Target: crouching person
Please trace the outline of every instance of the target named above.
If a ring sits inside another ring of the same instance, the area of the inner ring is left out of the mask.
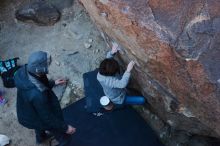
[[[65,123],[60,105],[58,99],[52,90],[52,86],[60,84],[67,82],[64,80],[48,81],[47,75],[48,73],[48,67],[50,60],[50,58],[46,52],[38,51],[30,55],[28,62],[28,64],[23,66],[16,72],[14,77],[17,90],[17,115],[19,123],[25,127],[30,129],[34,129],[36,134],[36,142],[39,144],[45,141],[50,136],[44,131],[49,131],[55,138],[59,142],[59,146],[66,146],[71,140],[71,135],[77,130],[73,127]]]
[[[106,59],[102,61],[99,67],[99,71],[97,75],[97,79],[100,83],[103,88],[105,95],[105,96],[100,99],[100,103],[103,105],[106,110],[111,110],[115,105],[118,106],[122,106],[125,104],[130,104],[135,105],[144,104],[146,99],[142,96],[127,96],[126,90],[126,86],[128,85],[131,74],[131,72],[135,64],[132,60],[128,65],[126,71],[122,74],[124,75],[120,75],[120,69],[119,65],[117,61],[113,59],[114,55],[119,51],[118,46],[114,43],[111,51],[107,53],[107,55]]]

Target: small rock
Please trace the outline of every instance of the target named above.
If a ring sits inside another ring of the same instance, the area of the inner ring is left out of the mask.
[[[67,54],[69,56],[71,56],[79,53],[80,52],[76,51],[75,52]]]
[[[89,39],[88,42],[91,43],[93,42],[93,39]]]
[[[99,14],[103,17],[107,17],[107,13],[103,13],[105,12]]]
[[[55,60],[55,64],[58,66],[60,66],[60,62],[56,61]]]
[[[87,49],[91,47],[92,45],[88,43],[84,43],[85,48]]]

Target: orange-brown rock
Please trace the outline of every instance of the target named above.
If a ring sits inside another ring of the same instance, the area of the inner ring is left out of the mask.
[[[110,39],[119,43],[124,49],[126,53],[120,57],[126,63],[130,60],[135,60],[137,63],[133,76],[137,82],[140,89],[156,112],[160,117],[174,128],[187,131],[194,134],[206,135],[220,138],[220,57],[220,2],[215,0],[210,0],[206,1],[202,0],[144,0],[81,0],[81,1],[100,30],[104,32]]]

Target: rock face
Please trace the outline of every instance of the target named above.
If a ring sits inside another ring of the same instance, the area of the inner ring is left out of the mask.
[[[124,48],[125,54],[120,56],[122,60],[126,63],[130,60],[135,60],[137,64],[133,76],[136,81],[137,85],[135,85],[143,94],[147,98],[153,109],[161,119],[175,129],[184,130],[190,133],[195,134],[220,138],[220,59],[220,2],[215,0],[196,0],[194,1],[188,0],[157,0],[82,0],[81,1],[100,30],[104,32],[103,34],[108,37],[107,41],[115,40]]]
[[[33,22],[39,25],[45,25],[43,26],[51,25],[55,24],[58,20],[59,21],[61,15],[59,11],[53,6],[47,2],[41,1],[37,2],[34,2],[30,4],[24,6],[18,10],[16,11],[15,15],[18,20],[26,22]]]

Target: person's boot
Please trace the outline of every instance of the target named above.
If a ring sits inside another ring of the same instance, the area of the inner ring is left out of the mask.
[[[35,132],[36,134],[36,143],[39,144],[43,143],[44,142],[50,138],[54,136],[51,134],[51,133],[43,131],[44,132]]]
[[[50,144],[50,146],[69,146],[69,145],[71,141],[71,136],[67,137],[69,138],[65,138],[61,140],[61,138],[59,141],[54,138],[55,139],[51,139]]]
[[[68,146],[70,143],[72,139],[71,135],[66,134],[62,136],[59,140],[59,144],[56,146]]]

